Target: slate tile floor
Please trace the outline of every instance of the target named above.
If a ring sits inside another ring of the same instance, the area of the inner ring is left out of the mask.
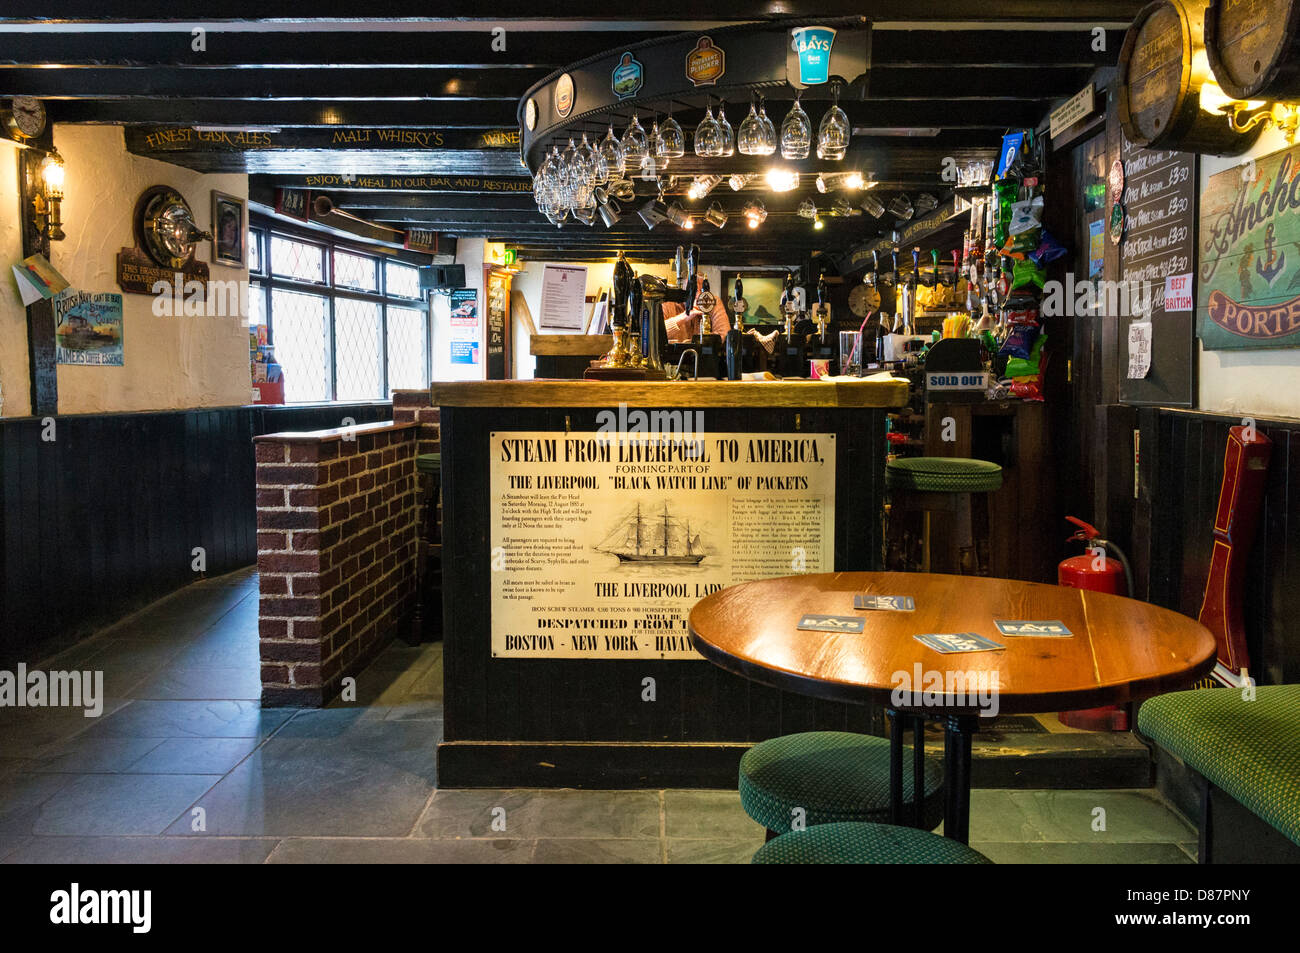
[[[80,710],[0,708],[0,862],[325,863],[329,862],[578,863],[746,863],[763,841],[763,831],[745,816],[734,791],[436,790],[433,751],[443,729],[441,644],[412,648],[396,642],[358,679],[359,703],[320,710],[261,710],[258,703],[257,580],[251,569],[194,585],[115,625],[38,667],[103,669],[107,698],[101,718],[87,719]],[[972,799],[972,844],[998,862],[1067,863],[1191,863],[1196,833],[1153,791],[976,790]],[[493,826],[504,811],[505,831]]]

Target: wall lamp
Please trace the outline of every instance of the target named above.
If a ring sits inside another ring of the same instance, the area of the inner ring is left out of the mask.
[[[1226,116],[1231,129],[1236,133],[1244,134],[1261,125],[1272,126],[1282,132],[1288,144],[1294,144],[1300,124],[1300,111],[1295,104],[1257,100],[1238,100],[1227,95],[1217,83],[1207,82],[1200,88],[1200,108],[1207,112]]]
[[[67,238],[61,226],[61,203],[64,197],[65,166],[62,157],[55,151],[46,154],[43,160],[28,166],[28,187],[32,203],[32,222],[38,237],[52,241],[61,241]]]

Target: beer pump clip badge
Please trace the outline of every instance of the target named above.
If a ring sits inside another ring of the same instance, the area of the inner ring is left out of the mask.
[[[791,33],[791,45],[798,58],[799,86],[805,86],[824,84],[829,80],[831,53],[836,33],[834,28],[822,26],[812,26],[793,29]]]
[[[630,52],[623,52],[619,63],[612,72],[611,81],[611,89],[619,100],[630,98],[636,95],[642,87],[644,79],[643,66]]]

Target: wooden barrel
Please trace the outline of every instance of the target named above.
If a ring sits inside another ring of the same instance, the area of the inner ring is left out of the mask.
[[[1221,155],[1236,155],[1246,150],[1259,135],[1259,128],[1244,134],[1232,131],[1227,117],[1200,109],[1200,86],[1213,80],[1203,42],[1204,18],[1209,0],[1155,0],[1140,11],[1126,34],[1119,61],[1118,110],[1125,137],[1138,146]]]
[[[1300,100],[1300,0],[1210,0],[1204,18],[1204,39],[1210,66],[1220,86],[1232,98],[1244,100]]]

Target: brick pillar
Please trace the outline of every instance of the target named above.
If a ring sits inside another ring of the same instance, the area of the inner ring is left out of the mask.
[[[258,558],[261,598],[259,625],[264,705],[320,706],[337,695],[343,678],[356,675],[386,643],[411,610],[414,596],[416,547],[415,425],[382,423],[301,434],[285,433],[256,437]]]

